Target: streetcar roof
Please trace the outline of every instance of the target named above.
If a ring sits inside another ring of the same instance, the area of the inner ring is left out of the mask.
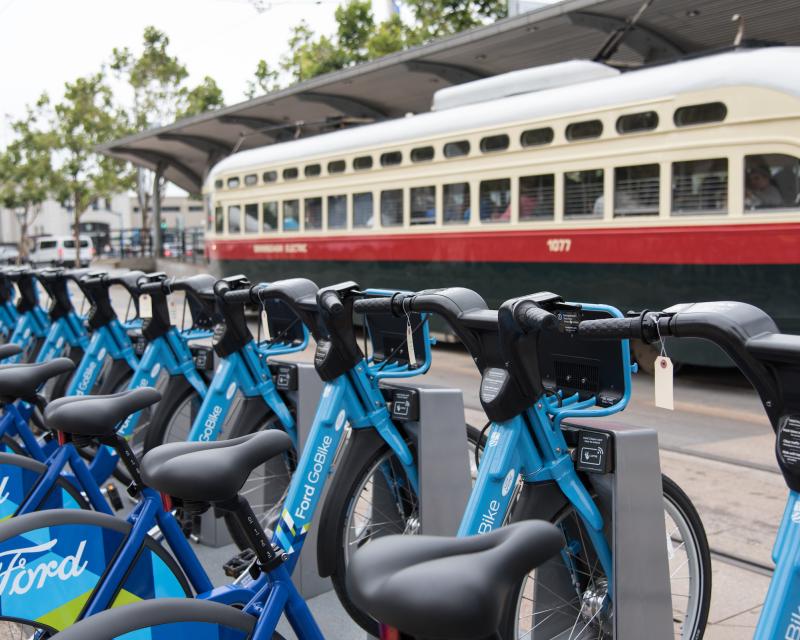
[[[213,167],[207,176],[210,184],[217,176],[264,166],[300,162],[308,158],[350,153],[357,150],[395,144],[405,144],[413,140],[429,138],[481,128],[497,127],[510,122],[562,116],[577,111],[583,111],[689,92],[735,86],[750,86],[767,88],[800,96],[800,84],[795,71],[800,63],[800,47],[769,47],[759,49],[743,49],[631,71],[619,75],[538,90],[502,98],[429,112],[239,152],[224,159]]]

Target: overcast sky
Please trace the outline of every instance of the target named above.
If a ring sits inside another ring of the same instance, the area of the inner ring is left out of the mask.
[[[286,41],[291,28],[304,18],[316,32],[330,33],[335,29],[334,11],[340,0],[260,0],[264,11],[260,12],[247,0],[65,0],[0,0],[0,146],[8,144],[10,135],[5,114],[17,119],[23,115],[26,104],[33,103],[44,90],[54,98],[61,96],[65,82],[96,71],[104,61],[109,61],[112,48],[128,46],[138,53],[143,29],[151,24],[166,32],[171,40],[171,50],[188,68],[192,85],[207,75],[211,76],[221,85],[227,105],[243,100],[246,81],[251,78],[259,58],[266,58],[273,66],[287,49]],[[384,16],[386,1],[375,1],[376,18]]]

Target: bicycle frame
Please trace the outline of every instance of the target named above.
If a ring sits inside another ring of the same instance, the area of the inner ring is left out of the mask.
[[[35,361],[41,363],[62,355],[67,347],[79,348],[85,351],[88,347],[90,340],[88,334],[76,312],[72,312],[64,316],[58,318],[51,323],[44,342]]]
[[[623,339],[621,347],[625,381],[625,393],[617,403],[609,407],[595,408],[595,397],[580,401],[577,394],[567,398],[540,397],[535,404],[523,413],[507,421],[491,424],[476,481],[471,494],[457,535],[464,536],[486,533],[506,522],[519,479],[528,484],[555,482],[580,517],[611,587],[613,578],[612,552],[603,530],[604,522],[601,513],[578,476],[567,445],[561,430],[561,422],[568,417],[597,417],[606,416],[623,410],[630,399],[631,388],[631,368],[628,341]],[[623,317],[617,309],[603,305],[581,304],[582,308],[593,311],[604,311],[615,317]]]
[[[800,638],[800,561],[800,536],[797,529],[800,518],[800,494],[794,491],[790,491],[772,553],[775,569],[764,602],[753,638],[760,639],[789,639]]]
[[[16,308],[12,302],[9,301],[4,303],[0,304],[0,334],[7,338],[11,335],[16,325],[18,314]]]
[[[266,357],[301,350],[307,345],[307,340],[299,346],[258,347],[254,341],[248,342],[242,349],[223,358],[215,370],[214,375],[188,437],[188,441],[212,441],[218,438],[237,391],[241,391],[245,397],[261,397],[275,414],[292,439],[296,447],[298,443],[295,420],[275,385],[266,363]]]
[[[103,363],[107,354],[115,361],[124,360],[132,370],[136,370],[138,363],[133,347],[124,327],[116,318],[108,323],[96,329],[92,334],[84,355],[74,373],[66,392],[67,396],[77,396],[86,395],[91,392],[103,367]]]
[[[18,316],[12,333],[8,341],[17,344],[24,350],[20,353],[9,357],[4,360],[4,364],[12,364],[20,362],[24,356],[32,342],[37,339],[42,339],[46,337],[50,323],[46,313],[42,308],[37,305],[30,310]]]

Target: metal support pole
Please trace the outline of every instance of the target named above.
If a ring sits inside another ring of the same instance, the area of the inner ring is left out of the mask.
[[[163,170],[163,166],[159,164],[156,169],[154,178],[153,191],[154,229],[155,227],[153,250],[153,257],[163,257],[162,252],[161,217],[161,197],[160,184]]]

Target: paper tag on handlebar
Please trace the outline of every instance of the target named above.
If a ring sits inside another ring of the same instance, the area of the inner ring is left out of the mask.
[[[411,326],[410,319],[407,319],[406,335],[408,356],[409,364],[412,368],[417,366],[417,362],[414,348],[413,333]]]
[[[268,315],[266,309],[267,308],[262,307],[260,317],[262,330],[264,334],[264,339],[268,341],[272,340],[269,327]]]
[[[673,392],[673,364],[670,358],[665,356],[658,356],[655,361],[655,385],[655,406],[670,410],[674,410],[673,401],[674,397]]]
[[[148,318],[152,318],[152,300],[150,294],[142,294],[139,299],[139,314],[142,319]]]

